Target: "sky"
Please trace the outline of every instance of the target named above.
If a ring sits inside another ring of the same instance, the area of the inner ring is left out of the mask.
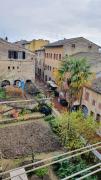
[[[0,0],[0,37],[4,38],[6,36],[8,37],[9,41],[17,41],[23,39],[29,40],[36,39],[48,39],[51,41],[53,41],[65,38],[79,37],[82,36],[100,45],[101,45],[101,0]]]

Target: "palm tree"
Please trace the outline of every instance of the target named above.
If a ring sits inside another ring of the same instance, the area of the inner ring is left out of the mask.
[[[71,109],[72,104],[75,99],[79,99],[80,103],[81,106],[82,95],[82,92],[84,84],[88,82],[89,77],[91,74],[90,70],[90,66],[88,64],[86,59],[85,58],[77,59],[79,58],[74,58],[66,56],[65,56],[62,62],[60,67],[59,72],[64,80],[67,79],[67,83],[69,87],[68,94],[69,92],[69,106]]]

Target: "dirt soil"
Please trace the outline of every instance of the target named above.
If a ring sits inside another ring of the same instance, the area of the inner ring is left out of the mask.
[[[46,152],[50,152],[59,150],[61,147],[58,137],[53,133],[50,127],[47,122],[46,122],[42,119],[39,120],[29,121],[23,124],[14,125],[2,128],[0,128],[0,149],[4,158],[16,158],[20,156],[32,154],[30,153],[34,152],[39,153]]]

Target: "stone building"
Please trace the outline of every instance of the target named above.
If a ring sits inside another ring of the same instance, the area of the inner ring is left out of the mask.
[[[95,70],[94,71],[95,73],[99,73],[97,72],[101,71],[101,54],[99,52],[99,48],[101,47],[92,42],[82,37],[76,37],[78,38],[65,39],[61,40],[51,43],[50,43],[46,46],[45,47],[45,62],[44,79],[45,81],[50,80],[54,80],[53,71],[56,71],[54,70],[59,69],[59,67],[64,56],[66,55],[76,57],[84,57],[90,60],[91,67],[91,71]],[[96,68],[95,66],[96,64]]]
[[[0,39],[0,82],[5,80],[9,80],[11,84],[13,84],[15,80],[19,80],[23,79],[24,81],[29,80],[35,81],[35,57],[34,53],[31,52],[27,50],[20,46],[13,43],[8,42],[2,39]]]
[[[84,105],[86,110],[88,113],[88,114],[93,116],[95,120],[96,119],[97,121],[101,121],[101,77],[100,77],[96,79],[95,79],[90,86],[85,86],[83,90],[82,103],[82,105]]]
[[[44,68],[45,54],[45,49],[43,48],[38,50],[35,52],[35,72],[37,76],[43,80],[44,80]]]
[[[42,48],[50,42],[48,40],[38,39],[39,40],[34,39],[34,40],[28,42],[24,44],[24,47],[29,50],[33,52],[35,52],[37,50]]]

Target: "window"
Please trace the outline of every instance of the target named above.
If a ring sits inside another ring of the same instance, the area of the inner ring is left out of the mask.
[[[72,48],[75,48],[75,44],[72,44]]]
[[[18,55],[17,51],[8,51],[8,58],[11,59],[18,59]]]
[[[48,65],[48,69],[49,71],[49,67]]]
[[[51,77],[49,77],[49,81],[51,81]]]
[[[59,60],[61,60],[61,54],[59,54]]]
[[[17,69],[19,69],[19,66],[17,66]]]
[[[22,52],[18,52],[18,59],[22,59]]]
[[[89,47],[87,48],[91,49],[92,48],[92,44],[91,44],[87,46]]]
[[[45,81],[47,81],[47,75],[45,75]]]
[[[8,66],[8,70],[10,70],[10,66]]]
[[[18,52],[14,51],[14,59],[18,59]]]
[[[25,52],[23,51],[14,51],[10,50],[9,52],[8,50],[8,58],[11,59],[25,59]]]
[[[55,53],[54,55],[54,60],[55,58]]]
[[[50,67],[50,72],[51,70],[51,65]]]
[[[89,101],[89,93],[87,91],[85,94],[85,100],[88,101]]]
[[[95,100],[93,100],[92,103],[93,106],[95,106]]]
[[[22,59],[25,59],[25,52],[22,52]]]
[[[14,65],[12,68],[13,69],[15,69]]]

